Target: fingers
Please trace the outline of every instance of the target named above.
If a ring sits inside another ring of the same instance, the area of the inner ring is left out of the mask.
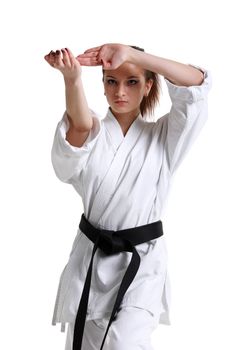
[[[79,62],[80,66],[95,66],[102,65],[102,60],[99,56],[99,49],[103,46],[88,50],[83,54],[79,55],[75,58],[71,51],[67,48],[55,51],[51,50],[50,53],[44,56],[45,60],[53,67],[61,70],[66,68],[66,67],[70,68],[76,65],[77,65],[77,61]]]
[[[74,58],[75,58],[73,54],[69,48],[65,48],[65,52],[67,53],[67,57],[69,58],[71,64],[73,62]]]
[[[70,67],[71,67],[71,63],[70,56],[68,52],[68,49],[61,49],[61,51],[63,55],[63,62],[65,66]]]
[[[99,60],[98,59],[98,53],[96,52],[88,52],[90,53],[85,53],[78,56],[75,58],[79,61],[80,65],[87,66],[96,66],[101,65],[101,61]]]
[[[86,50],[85,49],[84,54],[78,56],[78,59],[81,65],[91,65],[95,66],[99,65],[103,65],[103,63],[101,57],[101,51],[103,51],[104,44],[100,46],[94,47]]]
[[[51,49],[50,53],[44,56],[45,60],[53,67],[59,69],[61,69],[67,67],[71,67],[72,65],[72,61],[74,58],[74,57],[70,50],[66,48],[65,49],[57,50],[55,52],[52,50]]]
[[[64,68],[64,63],[62,59],[61,51],[59,50],[57,50],[56,53],[55,58],[54,67],[60,69]]]
[[[79,56],[75,59],[77,59],[81,66],[98,66],[102,64],[102,63],[98,61],[97,57],[87,58],[85,56],[85,58],[81,56]]]
[[[84,53],[77,56],[78,57],[88,58],[97,57],[98,56],[98,52],[92,52],[88,53]]]
[[[100,46],[99,46],[92,48],[88,49],[85,51],[84,52],[84,53],[97,52],[101,50],[99,49],[101,49],[103,45]]]
[[[54,65],[55,59],[55,53],[52,49],[49,54],[45,55],[45,57],[44,57],[47,62],[52,66]]]
[[[45,59],[52,67],[57,68],[62,67],[64,65],[62,61],[61,54],[61,53],[58,49],[55,53],[52,49],[49,54],[44,57]]]

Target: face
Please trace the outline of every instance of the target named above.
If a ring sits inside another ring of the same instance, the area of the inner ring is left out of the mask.
[[[124,63],[118,68],[114,70],[104,70],[104,83],[105,95],[114,115],[119,116],[128,116],[135,117],[139,114],[140,110],[140,104],[144,96],[147,96],[149,92],[153,82],[154,81],[150,80],[146,81],[144,73],[145,73],[144,69],[135,65],[131,63]]]

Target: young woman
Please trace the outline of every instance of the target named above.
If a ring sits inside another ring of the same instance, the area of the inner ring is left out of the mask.
[[[167,272],[167,250],[160,217],[164,216],[167,196],[173,175],[207,118],[207,95],[211,85],[210,73],[206,70],[149,54],[138,48],[120,44],[106,44],[88,50],[75,58],[69,49],[58,50],[45,56],[46,61],[63,74],[66,94],[66,110],[56,129],[52,151],[52,161],[56,174],[61,181],[71,184],[82,198],[84,210],[68,262],[61,276],[56,301],[53,319],[53,324],[60,322],[64,331],[65,322],[69,324],[67,333],[66,350],[122,350],[151,349],[151,333],[157,327],[158,323],[169,324],[170,284]],[[90,109],[87,103],[81,79],[81,66],[95,66],[102,65],[104,90],[109,106],[107,113],[103,119]],[[146,115],[151,115],[158,100],[160,84],[159,75],[165,78],[172,103],[171,111],[156,121],[146,121]]]

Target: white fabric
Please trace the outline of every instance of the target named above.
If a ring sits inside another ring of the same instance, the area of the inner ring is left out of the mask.
[[[118,314],[117,319],[113,321],[108,332],[104,345],[103,350],[153,350],[151,342],[151,337],[153,330],[158,326],[158,319],[154,318],[147,310],[133,307],[124,307]],[[82,349],[89,350],[96,350],[100,349],[105,333],[109,320],[110,319],[96,319],[92,320],[86,321],[84,331],[82,343]],[[68,324],[65,350],[72,350],[72,346],[74,329],[74,324]]]
[[[167,196],[173,175],[198,134],[207,118],[207,97],[211,84],[210,72],[204,71],[205,80],[201,86],[179,87],[166,80],[172,104],[171,111],[154,122],[145,121],[140,113],[124,137],[120,126],[110,109],[104,119],[93,113],[93,127],[82,148],[71,146],[65,138],[69,125],[66,113],[58,124],[55,135],[52,151],[52,161],[56,174],[61,181],[72,184],[82,199],[85,216],[94,226],[111,230],[120,230],[162,220],[164,230],[164,216]],[[167,253],[165,235],[159,238],[136,246],[141,258],[141,265],[135,278],[125,295],[122,306],[135,306],[149,311],[163,324],[170,324],[169,308],[170,304],[170,282],[167,270]],[[62,331],[66,322],[74,322],[94,244],[78,229],[69,260],[61,276],[52,323],[62,322]],[[95,253],[88,309],[87,320],[102,318],[110,315],[120,283],[131,258],[131,253],[123,252],[107,257],[100,249]]]

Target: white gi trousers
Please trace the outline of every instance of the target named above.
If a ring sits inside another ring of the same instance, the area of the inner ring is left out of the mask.
[[[104,345],[103,350],[153,350],[151,342],[151,335],[153,331],[157,326],[159,322],[158,318],[154,317],[149,311],[132,306],[126,306],[121,309],[116,318],[112,323],[108,332]],[[109,319],[102,319],[90,320],[86,321],[84,330],[82,346],[82,350],[99,350],[101,346],[108,323]],[[65,350],[72,350],[73,335],[74,329],[74,324],[69,322],[68,326]]]

